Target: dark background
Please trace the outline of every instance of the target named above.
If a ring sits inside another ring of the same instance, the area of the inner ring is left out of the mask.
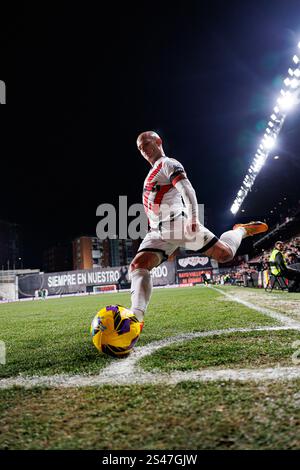
[[[0,77],[7,84],[7,105],[1,107],[1,183],[0,218],[21,224],[24,230],[25,265],[39,268],[43,249],[60,241],[67,241],[78,235],[93,235],[97,224],[96,209],[100,203],[118,204],[118,195],[127,195],[129,204],[141,201],[142,184],[149,168],[136,149],[135,140],[141,131],[153,129],[163,137],[165,153],[182,162],[197,192],[198,200],[207,207],[208,227],[218,235],[236,222],[262,218],[274,223],[279,208],[291,206],[299,199],[299,155],[300,145],[299,128],[300,118],[299,107],[289,113],[279,137],[277,147],[271,153],[242,209],[234,218],[230,212],[230,207],[257,148],[300,40],[300,1],[188,1],[179,3],[167,2],[111,3],[107,5],[97,2],[49,4],[21,4],[13,9],[4,8],[1,14]]]

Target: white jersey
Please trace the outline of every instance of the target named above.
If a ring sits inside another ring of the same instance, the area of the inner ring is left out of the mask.
[[[178,181],[186,177],[185,171],[182,165],[177,160],[163,156],[157,160],[149,172],[144,182],[143,195],[143,202],[150,226],[153,229],[157,229],[160,223],[168,221],[176,217],[184,211],[184,205],[180,193],[176,190],[175,185]]]

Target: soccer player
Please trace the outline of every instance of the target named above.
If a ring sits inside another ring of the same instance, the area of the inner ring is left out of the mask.
[[[150,230],[142,242],[137,253],[130,266],[131,288],[131,310],[142,323],[151,296],[152,286],[150,271],[164,261],[179,247],[195,250],[221,263],[229,261],[233,258],[243,238],[267,231],[269,226],[262,222],[251,222],[247,224],[236,224],[233,229],[222,234],[219,239],[199,222],[198,215],[198,205],[196,195],[181,163],[165,155],[160,137],[155,131],[148,131],[140,134],[137,139],[137,146],[141,154],[152,167],[145,180],[143,194],[143,202],[150,226]]]

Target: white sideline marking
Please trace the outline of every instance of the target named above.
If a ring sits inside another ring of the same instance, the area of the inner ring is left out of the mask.
[[[234,328],[223,330],[217,330],[182,334],[177,336],[153,342],[145,346],[137,347],[128,358],[114,360],[104,369],[97,375],[73,375],[33,376],[31,377],[21,376],[10,378],[0,380],[0,389],[5,389],[17,386],[28,388],[44,386],[55,387],[78,387],[110,385],[153,384],[175,384],[186,380],[195,381],[238,380],[236,381],[255,380],[291,380],[296,378],[300,378],[300,367],[283,367],[252,369],[226,369],[222,370],[210,369],[199,371],[182,372],[178,371],[170,374],[158,372],[146,372],[139,368],[138,361],[143,357],[150,355],[157,350],[172,344],[178,343],[200,337],[207,337],[240,332],[268,331],[295,330],[290,326],[280,326],[276,327]]]
[[[175,372],[165,377],[158,376],[156,383],[175,384],[184,381],[199,381],[203,382],[214,381],[247,381],[251,380],[256,382],[267,381],[292,380],[300,378],[300,367],[295,366],[293,367],[278,367],[272,368],[250,369],[226,369],[220,370],[208,369],[201,371]]]
[[[273,311],[259,305],[253,304],[238,297],[230,294],[218,288],[210,286],[210,288],[220,293],[226,297],[230,300],[240,303],[251,309],[257,310],[262,313],[283,323],[284,325],[292,327],[296,329],[300,329],[300,322],[293,319],[287,316],[282,313]]]

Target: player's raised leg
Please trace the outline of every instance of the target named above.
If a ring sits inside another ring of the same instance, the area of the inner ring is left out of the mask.
[[[152,291],[152,281],[150,271],[161,263],[162,258],[161,254],[157,252],[146,251],[137,253],[130,266],[131,290],[131,306],[130,310],[134,313],[140,322],[142,322],[144,317],[145,312],[149,303]]]
[[[227,262],[231,260],[235,255],[243,239],[249,236],[252,236],[256,234],[266,232],[268,229],[268,225],[262,222],[252,222],[245,224],[236,224],[232,230],[225,232],[221,235],[219,240],[210,248],[204,252],[207,256],[211,257],[217,261],[221,263]]]

